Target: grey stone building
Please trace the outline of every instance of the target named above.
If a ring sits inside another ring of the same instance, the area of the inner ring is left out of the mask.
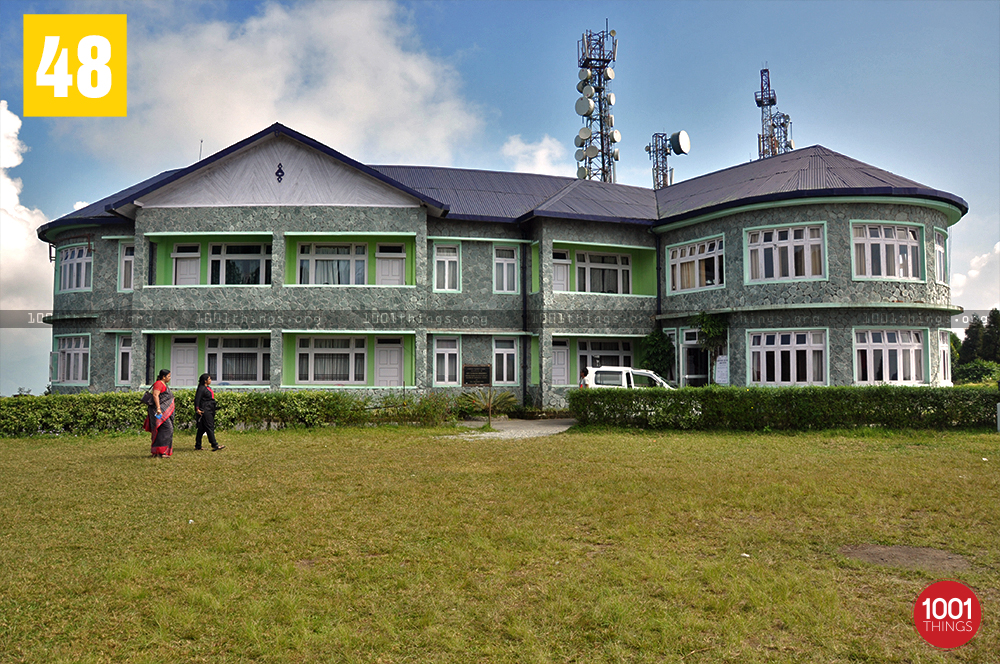
[[[166,172],[41,227],[37,235],[52,246],[56,260],[51,378],[54,392],[139,389],[168,367],[175,386],[194,385],[202,372],[229,389],[454,390],[485,382],[513,391],[528,405],[560,407],[584,365],[638,365],[642,338],[658,327],[675,342],[677,361],[668,379],[678,385],[702,385],[711,379],[735,385],[949,384],[947,335],[951,313],[947,259],[949,230],[969,209],[965,201],[817,146],[734,167],[656,190],[551,176],[444,168],[364,165],[279,123],[187,168]],[[692,317],[703,312],[718,315],[728,324],[728,340],[717,352],[726,359],[711,368]]]

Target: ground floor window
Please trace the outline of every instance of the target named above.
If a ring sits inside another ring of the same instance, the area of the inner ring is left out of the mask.
[[[947,384],[951,384],[950,364],[950,330],[939,330],[939,336],[940,340],[939,345],[941,361],[941,373],[943,382]]]
[[[270,342],[268,337],[209,337],[206,342],[207,351],[206,360],[207,372],[215,382],[239,384],[268,383],[270,376]]]
[[[129,384],[131,377],[131,370],[132,366],[131,361],[132,339],[131,335],[123,335],[118,337],[118,367],[117,384]]]
[[[680,361],[681,367],[681,385],[697,387],[707,385],[709,381],[709,351],[701,346],[701,333],[694,329],[681,329]]]
[[[494,384],[515,384],[517,381],[517,374],[516,370],[517,362],[517,344],[515,339],[511,338],[494,338]]]
[[[921,384],[925,382],[924,365],[925,352],[924,343],[924,332],[917,330],[855,330],[856,375],[855,382],[859,384],[889,383],[904,384]]]
[[[62,383],[72,383],[85,384],[89,383],[89,343],[90,339],[88,335],[70,336],[58,338],[56,356],[56,381]]]
[[[435,355],[434,383],[440,385],[459,385],[458,365],[459,353],[459,341],[457,337],[436,337],[434,341]]]
[[[586,367],[615,366],[633,367],[633,345],[631,341],[605,339],[595,340],[580,339],[578,343],[579,362],[581,370]]]
[[[826,333],[821,330],[764,330],[749,332],[750,346],[750,384],[769,386],[792,385],[826,385]]]
[[[367,339],[363,337],[300,337],[297,341],[297,377],[299,383],[349,383],[366,384],[367,350]]]

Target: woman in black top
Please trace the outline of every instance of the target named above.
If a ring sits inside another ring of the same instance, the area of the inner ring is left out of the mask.
[[[202,436],[206,433],[213,451],[224,449],[225,445],[218,445],[214,432],[214,419],[216,404],[213,391],[210,385],[212,381],[209,374],[205,373],[200,376],[194,403],[198,421],[195,450],[202,450]]]

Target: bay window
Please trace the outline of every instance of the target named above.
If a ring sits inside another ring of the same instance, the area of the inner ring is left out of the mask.
[[[775,386],[786,385],[826,385],[826,333],[820,330],[764,330],[749,332],[750,350],[749,383],[753,385]]]
[[[924,372],[924,333],[919,330],[855,330],[856,375],[855,382],[859,384],[891,383],[900,384],[921,384],[925,383]]]
[[[897,226],[867,223],[852,225],[853,232],[854,250],[853,256],[855,277],[869,278],[918,280],[922,277],[920,267],[920,255],[922,246],[920,229],[912,226]]]
[[[749,281],[763,281],[814,278],[824,276],[824,257],[823,228],[818,226],[764,229],[755,229],[747,232]]]
[[[715,238],[702,240],[688,244],[669,247],[670,265],[670,292],[675,293],[682,291],[724,286],[723,237]]]
[[[92,268],[93,252],[90,246],[81,245],[62,249],[59,255],[60,277],[60,292],[90,290],[92,285]]]
[[[87,335],[73,336],[59,337],[57,341],[56,362],[56,382],[74,384],[89,384],[89,345],[90,337]]]

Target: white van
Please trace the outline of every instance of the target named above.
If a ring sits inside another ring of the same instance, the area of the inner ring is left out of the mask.
[[[597,368],[593,367],[587,367],[584,374],[581,378],[580,388],[641,388],[656,387],[668,389],[673,389],[668,383],[655,373],[648,370],[636,369],[629,367],[610,367],[606,366]]]

